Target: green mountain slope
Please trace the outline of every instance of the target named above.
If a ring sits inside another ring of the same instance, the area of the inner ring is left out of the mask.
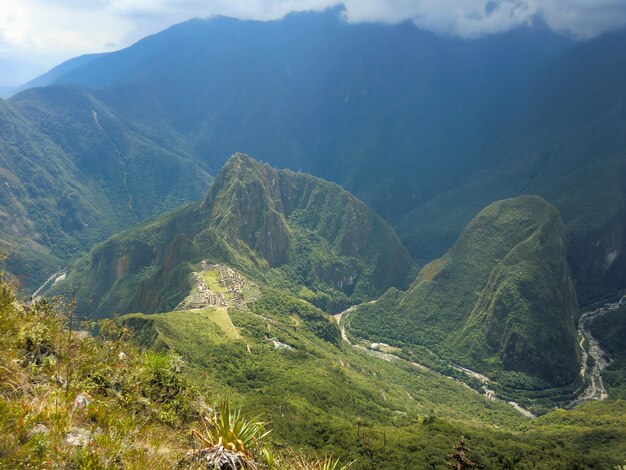
[[[483,210],[471,221],[449,252],[441,258],[426,265],[407,292],[391,290],[374,303],[360,306],[350,318],[351,332],[361,336],[407,346],[418,345],[435,352],[440,356],[523,388],[529,385],[519,374],[541,379],[530,383],[535,387],[570,384],[578,378],[578,363],[576,325],[578,307],[565,256],[565,240],[561,219],[556,209],[537,196],[524,196],[494,203]]]
[[[191,450],[206,449],[204,416],[214,416],[207,403],[220,403],[227,397],[234,406],[242,406],[249,416],[261,412],[267,428],[274,431],[259,443],[280,459],[274,469],[323,469],[321,465],[298,466],[297,452],[332,453],[355,469],[445,468],[446,457],[462,433],[472,451],[470,458],[483,469],[522,468],[614,468],[623,462],[626,439],[626,404],[619,400],[587,403],[571,411],[559,410],[532,421],[504,403],[491,401],[457,382],[403,361],[391,363],[364,350],[336,342],[337,326],[321,311],[303,301],[267,289],[255,293],[243,304],[187,310],[151,315],[134,314],[101,323],[98,337],[89,335],[90,323],[72,334],[65,328],[69,321],[59,304],[48,302],[32,305],[17,304],[5,284],[0,284],[0,466],[8,468],[42,467],[171,469]],[[319,327],[324,324],[336,335],[327,337]],[[129,342],[129,338],[142,346],[141,350]]]
[[[0,227],[1,249],[8,254],[8,270],[19,278],[26,289],[31,291],[71,259],[113,233],[151,216],[198,197],[210,178],[204,169],[179,150],[171,150],[146,138],[119,119],[112,111],[86,91],[75,87],[29,90],[8,101],[0,101],[0,195],[2,223]]]
[[[593,462],[620,462],[624,403],[620,401],[584,405],[575,411],[550,413],[534,422],[500,401],[492,401],[456,381],[407,361],[377,357],[375,352],[339,340],[337,326],[323,312],[304,301],[275,290],[262,288],[245,300],[251,284],[217,272],[218,283],[210,282],[211,290],[224,292],[225,306],[215,305],[151,315],[133,314],[120,317],[119,321],[135,332],[134,340],[145,347],[179,353],[184,359],[196,384],[218,396],[227,396],[253,410],[271,417],[274,438],[280,447],[293,446],[331,452],[345,461],[355,461],[354,468],[438,468],[444,464],[444,450],[457,440],[459,431],[472,438],[473,458],[483,469],[532,465],[538,468],[557,468],[561,461],[575,462],[584,467]],[[236,291],[243,285],[244,299],[241,303]],[[602,422],[602,431],[596,428]],[[578,452],[584,446],[587,452]]]
[[[626,62],[622,53],[626,33],[620,32],[583,44],[553,64],[546,70],[529,100],[532,111],[509,130],[495,139],[489,152],[498,164],[468,176],[458,187],[443,192],[402,218],[397,225],[398,233],[418,264],[423,264],[442,255],[452,244],[469,221],[484,207],[494,201],[523,194],[538,194],[557,207],[562,215],[566,229],[568,258],[580,302],[584,305],[613,295],[625,286],[625,193],[624,177],[626,170],[626,97],[623,84],[626,79]]]
[[[241,154],[234,154],[220,172],[204,200],[186,206],[120,234],[101,244],[71,267],[64,282],[56,288],[77,293],[79,312],[94,312],[100,315],[116,312],[142,311],[150,312],[171,310],[184,298],[192,286],[191,273],[210,263],[225,263],[264,283],[289,290],[327,310],[335,311],[353,303],[373,298],[392,286],[402,287],[412,272],[410,258],[393,231],[383,220],[361,202],[338,186],[310,176],[285,170],[276,170]]]

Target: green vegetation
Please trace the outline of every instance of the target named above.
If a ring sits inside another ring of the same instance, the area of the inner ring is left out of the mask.
[[[194,435],[203,446],[202,448],[188,453],[178,466],[184,467],[197,466],[201,468],[213,469],[246,468],[256,468],[256,462],[263,458],[269,463],[276,468],[274,456],[266,449],[262,447],[264,438],[268,435],[270,431],[265,431],[265,423],[261,421],[261,415],[249,418],[242,415],[240,410],[232,410],[226,400],[213,415],[204,419],[204,429],[200,431],[194,429]]]
[[[122,233],[95,247],[92,252],[71,266],[65,280],[48,292],[74,292],[78,299],[77,309],[81,314],[94,313],[98,315],[135,311],[152,312],[173,310],[189,294],[191,272],[207,271],[202,266],[206,263],[223,263],[238,269],[253,280],[300,295],[327,311],[339,311],[351,304],[376,297],[391,286],[403,287],[413,273],[410,258],[390,227],[362,203],[338,186],[310,176],[273,168],[236,153],[220,172],[204,200],[181,208]],[[208,271],[205,281],[210,287],[215,282]]]
[[[317,336],[317,325],[306,320],[316,309],[284,294],[268,290],[246,310],[231,310],[231,316],[243,339],[232,339],[211,320],[209,312],[183,311],[152,315],[131,315],[99,323],[99,335],[94,338],[84,331],[68,331],[65,310],[51,302],[27,306],[16,303],[10,289],[3,283],[0,298],[0,468],[33,466],[40,468],[171,468],[179,462],[197,464],[240,458],[278,469],[336,469],[351,462],[353,469],[446,468],[446,458],[460,434],[465,435],[477,468],[609,468],[622,463],[626,454],[626,405],[620,400],[585,404],[572,411],[557,411],[532,422],[506,404],[492,402],[455,381],[404,363],[389,363],[345,344],[337,346]],[[216,413],[207,408],[205,401],[223,403],[226,396],[235,405]],[[263,418],[242,418],[238,405],[253,415],[263,414]],[[145,346],[141,351],[128,342],[129,338]],[[275,344],[286,344],[293,348],[277,348]]]
[[[190,160],[184,151],[151,141],[112,112],[110,108],[84,89],[64,88],[30,90],[9,101],[0,101],[0,230],[0,249],[9,254],[6,267],[20,282],[26,293],[31,293],[52,274],[68,264],[71,259],[85,252],[97,242],[150,216],[163,212],[200,196],[210,178],[201,165]]]
[[[295,15],[281,22],[245,23],[223,18],[182,24],[124,51],[84,58],[48,77],[66,85],[28,90],[0,104],[0,247],[15,281],[31,292],[54,272],[45,293],[77,295],[76,312],[83,318],[133,312],[114,321],[79,324],[58,302],[19,303],[6,283],[0,283],[0,468],[171,468],[177,466],[297,469],[377,468],[615,468],[626,461],[626,322],[623,312],[612,312],[592,322],[591,331],[612,359],[603,376],[611,399],[552,412],[580,389],[576,325],[579,314],[572,279],[584,304],[617,292],[626,285],[624,178],[624,33],[572,46],[572,54],[545,68],[567,43],[523,29],[492,40],[460,41],[423,34],[411,26],[349,25],[336,21],[336,10],[328,15]],[[229,159],[205,198],[149,220],[94,247],[111,234],[198,197],[224,158],[241,145],[275,164],[313,172],[343,183],[395,222],[422,269],[414,283],[410,257],[390,226],[360,201],[336,185],[302,173],[275,169],[237,153]],[[346,344],[336,323],[328,315],[361,304],[342,317],[349,335],[388,345]],[[533,421],[502,401],[512,399],[544,415]],[[541,69],[540,95],[522,94]],[[92,248],[63,274],[68,261]],[[491,402],[482,392],[495,391],[499,399]],[[185,43],[187,54],[170,54]],[[488,374],[491,381],[460,366]]]
[[[586,467],[608,468],[619,463],[626,450],[623,439],[626,420],[624,402],[618,401],[586,404],[572,411],[557,411],[535,421],[525,418],[507,404],[490,401],[456,381],[402,362],[390,363],[343,343],[338,346],[320,337],[316,325],[306,321],[316,308],[281,292],[264,289],[263,296],[243,310],[230,309],[231,318],[243,336],[241,340],[229,339],[205,317],[187,312],[174,312],[150,315],[133,314],[121,317],[119,321],[136,332],[134,338],[145,346],[179,353],[188,365],[190,374],[201,388],[210,387],[216,398],[227,397],[254,413],[262,413],[272,424],[272,438],[278,446],[293,446],[306,452],[330,452],[345,462],[355,461],[351,468],[446,468],[446,458],[461,434],[465,435],[472,450],[471,459],[481,468],[569,468],[564,463]]]
[[[353,334],[411,349],[415,344],[435,353],[441,358],[487,374],[507,388],[538,389],[566,385],[576,381],[579,369],[575,323],[579,313],[565,257],[563,228],[557,211],[540,198],[528,196],[497,202],[487,207],[469,224],[450,251],[443,257],[425,266],[407,293],[391,290],[374,303],[361,305],[349,318],[349,327]]]
[[[94,339],[85,329],[69,330],[68,325],[79,326],[66,311],[66,307],[56,302],[42,302],[32,305],[16,303],[13,288],[0,281],[0,468],[152,469],[191,468],[229,469],[228,463],[239,462],[242,469],[266,468],[277,470],[303,469],[320,470],[339,468],[338,459],[309,457],[294,449],[276,449],[270,439],[260,416],[249,417],[223,400],[217,409],[211,409],[204,400],[213,392],[204,382],[203,392],[188,379],[187,365],[179,356],[168,352],[142,351],[128,341],[132,332],[110,320],[80,326],[97,329],[99,333]]]
[[[115,326],[111,320],[99,324],[100,338],[95,340],[85,330],[69,331],[66,326],[70,320],[61,305],[42,302],[31,306],[21,305],[14,301],[11,290],[3,283],[0,292],[0,468],[169,468],[181,458],[187,443],[188,429],[204,412],[201,396],[182,373],[183,363],[175,356],[147,351],[141,352],[127,342],[129,332]]]

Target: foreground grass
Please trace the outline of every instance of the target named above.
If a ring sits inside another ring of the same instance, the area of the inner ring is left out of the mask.
[[[288,448],[276,450],[260,417],[249,418],[223,400],[219,409],[208,406],[206,400],[212,393],[205,383],[202,391],[187,378],[186,366],[179,356],[167,352],[141,351],[128,341],[131,332],[111,321],[82,326],[99,332],[96,338],[85,331],[68,329],[70,321],[61,305],[44,302],[33,305],[23,305],[16,302],[10,287],[0,282],[0,468],[124,469],[227,468],[207,464],[206,455],[219,459],[242,459],[240,468],[290,469],[295,468],[311,469],[326,468],[320,462],[331,462],[340,469],[337,459],[310,457]]]
[[[404,363],[389,363],[337,342],[314,308],[270,291],[244,311],[230,310],[231,317],[243,336],[238,340],[228,337],[206,312],[176,312],[152,316],[138,314],[98,324],[96,338],[82,331],[69,330],[65,310],[47,302],[29,306],[16,303],[9,288],[0,285],[0,468],[61,468],[65,469],[136,468],[213,468],[210,464],[238,457],[250,468],[301,469],[339,468],[352,462],[353,469],[446,468],[446,457],[463,434],[478,468],[612,469],[626,460],[626,404],[620,400],[586,404],[572,411],[557,411],[534,421],[522,417],[506,404],[489,402],[460,383]],[[216,411],[206,404],[227,401],[245,412]],[[150,347],[138,350],[134,341]],[[133,343],[128,327],[134,329]]]

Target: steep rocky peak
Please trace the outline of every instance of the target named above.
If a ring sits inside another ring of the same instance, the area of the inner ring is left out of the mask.
[[[205,206],[212,206],[215,202],[224,193],[231,193],[238,186],[244,185],[247,183],[261,183],[264,178],[264,174],[271,170],[268,166],[255,160],[243,153],[234,153],[228,160],[219,172],[207,194],[205,201]]]
[[[280,198],[276,197],[272,188],[275,183],[278,171],[241,153],[235,153],[228,161],[219,173],[204,202],[204,206],[212,223],[231,233],[265,258],[272,267],[287,261],[290,242],[289,229],[282,213]]]

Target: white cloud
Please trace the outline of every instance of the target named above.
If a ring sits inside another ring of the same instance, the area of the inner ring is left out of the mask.
[[[623,27],[626,23],[626,0],[549,0],[542,3],[541,12],[542,16],[548,25],[554,30],[569,33],[584,38],[590,38],[607,31]]]
[[[352,21],[379,21],[396,22],[408,19],[413,21],[420,27],[439,33],[469,38],[506,31],[522,24],[529,24],[539,18],[556,31],[580,38],[591,38],[604,32],[626,26],[626,0],[345,0],[347,18]]]
[[[503,31],[540,19],[557,31],[583,38],[593,37],[603,32],[626,25],[626,0],[53,0],[4,0],[0,17],[0,57],[23,58],[48,66],[70,57],[85,53],[110,50],[115,45],[124,47],[146,35],[192,17],[205,17],[218,14],[245,19],[277,19],[292,11],[320,10],[343,4],[346,18],[349,22],[378,21],[391,23],[412,20],[420,27],[444,34],[471,38]]]
[[[387,1],[373,0],[346,0],[348,19],[354,21],[372,21],[379,20],[394,22],[410,19],[422,28],[448,35],[455,35],[468,38],[505,31],[521,24],[530,22],[537,14],[537,8],[528,1],[512,0],[396,0]]]

